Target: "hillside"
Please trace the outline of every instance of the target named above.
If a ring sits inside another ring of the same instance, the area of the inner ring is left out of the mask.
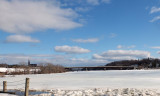
[[[152,58],[144,58],[146,59],[138,60],[127,60],[117,61],[106,64],[106,66],[137,66],[139,68],[159,68],[160,66],[160,59]]]

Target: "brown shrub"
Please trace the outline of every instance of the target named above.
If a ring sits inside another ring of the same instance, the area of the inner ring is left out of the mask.
[[[1,73],[0,71],[0,77],[5,77],[5,73]]]
[[[40,71],[41,69],[40,74],[56,73],[59,73],[66,72],[65,68],[62,66],[58,65],[54,65],[50,63],[45,64],[44,66],[44,64],[40,66]]]

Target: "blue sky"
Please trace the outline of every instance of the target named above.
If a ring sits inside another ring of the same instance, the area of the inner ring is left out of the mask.
[[[159,58],[160,52],[160,46],[159,42],[160,30],[160,0],[1,0],[0,5],[0,63],[10,63],[8,64],[25,63],[29,58],[31,61],[31,63],[47,63],[60,64],[66,66],[96,66],[103,65],[109,62],[120,60],[140,59],[150,57]]]

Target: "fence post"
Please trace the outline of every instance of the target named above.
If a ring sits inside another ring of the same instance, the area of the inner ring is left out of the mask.
[[[25,94],[23,95],[28,96],[29,96],[29,78],[26,78],[25,89]]]
[[[3,81],[3,92],[7,92],[7,81]]]

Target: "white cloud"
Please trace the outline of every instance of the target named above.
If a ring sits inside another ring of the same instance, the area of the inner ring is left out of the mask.
[[[10,43],[18,43],[29,42],[36,43],[41,42],[39,40],[31,38],[30,36],[20,35],[12,35],[7,37],[5,42]]]
[[[63,63],[59,61],[59,63],[55,61],[62,60],[63,62],[65,57],[66,59],[66,56],[56,55],[42,54],[33,54],[29,55],[21,54],[0,54],[0,63],[16,64],[19,64],[21,62],[27,62],[29,58],[31,61],[31,63],[52,63],[57,64],[55,63],[59,64],[63,64]],[[52,62],[53,61],[55,62]]]
[[[99,0],[87,0],[88,3],[92,5],[99,5]]]
[[[150,22],[154,22],[160,20],[160,16],[156,16],[158,17],[154,17],[151,21],[150,19]]]
[[[128,60],[141,58],[145,58],[150,57],[150,52],[146,51],[134,50],[109,50],[106,52],[104,52],[100,54],[94,54],[93,57],[95,59],[99,59],[111,61],[120,60]]]
[[[101,0],[101,2],[108,3],[106,4],[110,3],[111,0]]]
[[[93,5],[99,5],[101,3],[106,3],[106,4],[110,3],[111,0],[87,0],[87,3]]]
[[[82,26],[83,25],[79,23],[74,21],[74,19],[76,19],[78,15],[75,11],[70,8],[61,8],[60,4],[58,4],[58,1],[54,0],[13,0],[0,0],[0,29],[11,33],[28,33],[41,30],[50,29],[61,30],[65,30],[74,28]]]
[[[42,54],[33,54],[29,55],[21,54],[0,54],[0,63],[14,64],[18,64],[22,62],[25,62],[27,64],[28,59],[30,59],[31,63],[39,63],[37,64],[46,63],[50,63],[57,64],[65,66],[97,66],[104,65],[109,62],[105,61],[107,60],[100,60],[79,58],[74,58],[68,55],[58,55]]]
[[[118,46],[116,47],[120,49],[124,47],[122,45],[118,45]]]
[[[106,57],[96,54],[94,54],[93,57],[94,59],[103,60],[107,60],[112,62],[113,61],[122,60],[126,60],[137,59],[137,58],[129,56],[110,56]]]
[[[137,47],[134,45],[128,46],[118,45],[117,48],[120,49],[129,49]]]
[[[31,61],[31,63],[39,63],[37,64],[44,63],[48,63],[59,64],[65,66],[99,66],[104,65],[110,62],[117,60],[126,60],[141,58],[150,57],[150,53],[146,51],[132,50],[109,50],[109,51],[101,53],[102,54],[94,54],[92,59],[82,58],[77,58],[73,57],[73,55],[66,54],[64,55],[46,54],[32,54],[28,55],[24,54],[0,54],[0,63],[17,64],[19,64],[21,62],[26,62],[26,64],[29,58]]]
[[[75,66],[103,66],[109,62],[106,60],[90,59],[78,58],[71,58],[71,61],[75,63],[72,64],[78,64]]]
[[[86,12],[92,9],[88,7],[77,7],[76,6],[75,11],[80,12]]]
[[[160,49],[160,46],[153,46],[155,47],[150,47],[153,49]]]
[[[110,33],[109,38],[114,38],[118,35],[117,34],[113,33]]]
[[[90,50],[78,47],[79,46],[71,46],[65,45],[63,46],[57,46],[53,49],[57,52],[63,52],[69,54],[79,54],[92,52]]]
[[[152,7],[150,13],[150,14],[160,12],[160,8],[154,7]]]
[[[80,43],[94,43],[99,41],[99,39],[97,38],[91,38],[87,39],[73,39],[72,41]]]
[[[160,54],[160,51],[158,51],[157,54]]]

